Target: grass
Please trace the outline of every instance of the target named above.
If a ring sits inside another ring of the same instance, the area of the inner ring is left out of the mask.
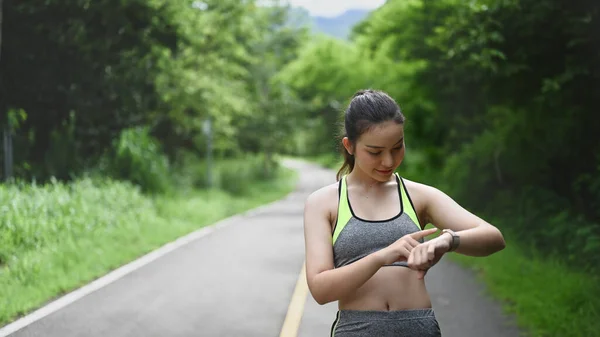
[[[513,237],[506,232],[507,247],[503,251],[485,258],[475,258],[457,254],[450,254],[451,260],[476,271],[479,279],[486,284],[489,293],[504,304],[504,308],[507,313],[515,314],[518,323],[530,336],[541,337],[572,337],[595,336],[600,330],[600,279],[596,276],[572,270],[564,263],[544,258],[514,242]]]
[[[71,184],[56,183],[45,186],[0,186],[0,204],[4,205],[0,210],[0,287],[0,327],[60,296],[183,235],[227,217],[279,199],[294,189],[295,173],[283,169],[275,180],[249,183],[254,187],[243,194],[229,194],[219,190],[187,190],[171,196],[148,197],[129,184],[117,182],[83,179]]]

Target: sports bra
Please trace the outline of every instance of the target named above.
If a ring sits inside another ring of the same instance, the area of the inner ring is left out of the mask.
[[[416,232],[421,230],[416,212],[402,179],[396,172],[395,174],[398,190],[400,206],[400,213],[388,220],[367,220],[359,218],[355,215],[348,197],[346,175],[340,179],[338,190],[339,199],[336,223],[333,230],[333,248],[334,266],[338,268],[352,263],[370,254],[388,246],[405,235]],[[396,262],[387,266],[407,266],[407,262]],[[425,242],[421,238],[419,242]]]

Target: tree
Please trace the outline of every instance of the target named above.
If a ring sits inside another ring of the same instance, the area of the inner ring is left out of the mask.
[[[286,65],[296,58],[299,48],[304,41],[307,32],[307,28],[288,25],[288,16],[291,12],[289,7],[280,5],[278,1],[274,1],[271,5],[260,9],[254,23],[259,30],[255,40],[250,43],[250,49],[253,55],[260,55],[260,59],[256,57],[249,67],[250,75],[248,83],[249,92],[255,103],[254,112],[243,116],[235,123],[239,129],[240,148],[247,151],[265,153],[266,174],[270,176],[273,163],[273,154],[282,151],[301,118],[300,113],[302,107],[290,88],[283,82],[278,80],[277,75]]]

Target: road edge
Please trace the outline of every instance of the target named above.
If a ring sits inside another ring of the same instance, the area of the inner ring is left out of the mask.
[[[241,219],[254,216],[283,201],[295,193],[297,189],[297,184],[293,190],[278,200],[273,201],[220,220],[212,224],[205,226],[180,237],[132,261],[127,263],[88,283],[48,303],[26,315],[0,328],[0,337],[6,337],[39,320],[65,307],[90,294],[112,283],[162,257],[177,249],[185,246]]]

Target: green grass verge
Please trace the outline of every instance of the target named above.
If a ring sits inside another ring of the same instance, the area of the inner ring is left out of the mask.
[[[528,336],[543,337],[579,337],[596,335],[600,329],[600,279],[596,276],[571,270],[563,263],[541,257],[515,243],[509,233],[504,233],[508,245],[503,251],[484,258],[476,258],[450,253],[450,259],[477,272],[478,278],[486,284],[489,294],[503,303],[506,312],[515,314],[518,323]]]
[[[147,197],[129,184],[114,182],[83,179],[68,185],[58,183],[47,186],[0,186],[0,201],[4,206],[0,213],[2,224],[0,228],[0,327],[60,296],[183,235],[227,217],[279,199],[294,189],[296,178],[294,172],[282,168],[276,180],[254,182],[246,194],[236,196],[217,190],[190,190],[171,196]]]

